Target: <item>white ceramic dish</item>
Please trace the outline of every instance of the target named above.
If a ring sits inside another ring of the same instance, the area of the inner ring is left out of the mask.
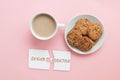
[[[89,54],[93,53],[99,49],[102,45],[104,41],[104,35],[105,33],[104,28],[103,28],[103,32],[100,38],[97,42],[93,47],[91,47],[93,48],[88,51],[84,52],[78,49],[77,48],[70,45],[69,44],[67,41],[67,36],[68,32],[72,29],[78,20],[82,18],[86,18],[93,22],[95,22],[99,23],[102,27],[104,27],[103,26],[101,22],[95,17],[90,15],[80,15],[71,20],[71,22],[67,25],[65,31],[65,35],[64,33],[66,43],[70,49],[79,54]]]

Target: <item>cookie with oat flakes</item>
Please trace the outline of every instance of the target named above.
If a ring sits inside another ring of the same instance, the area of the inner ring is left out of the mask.
[[[80,50],[83,51],[87,51],[91,49],[94,44],[94,43],[89,37],[85,36],[83,36],[81,41],[80,41],[78,46],[76,47]]]
[[[98,23],[94,23],[92,26],[88,27],[88,36],[93,40],[98,40],[102,34],[103,31],[102,26],[101,27]]]
[[[77,45],[78,47],[79,42],[82,38],[82,36],[80,32],[76,30],[72,29],[68,34],[67,36],[67,40],[69,44],[76,47]]]
[[[89,20],[85,18],[82,18],[78,20],[74,28],[75,29],[82,33],[82,35],[87,35],[88,33],[88,27],[92,25],[92,24]]]

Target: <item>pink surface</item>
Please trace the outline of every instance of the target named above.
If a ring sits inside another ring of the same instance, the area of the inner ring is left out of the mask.
[[[119,32],[120,26],[120,1],[118,0],[0,0],[0,53],[0,80],[79,80],[120,80],[120,41],[120,35],[119,37],[120,31]],[[47,71],[48,70],[37,70],[29,69],[28,66],[28,50],[29,48],[42,49],[48,49],[51,53],[53,49],[54,50],[70,50],[65,43],[64,38],[64,28],[59,29],[59,30],[54,38],[50,40],[46,41],[40,41],[34,38],[30,32],[29,27],[29,22],[32,16],[37,12],[43,12],[46,11],[53,14],[58,21],[62,23],[68,24],[71,19],[77,15],[85,14],[89,14],[93,15],[97,17],[103,22],[106,34],[104,43],[101,49],[93,54],[89,55],[79,55],[71,51],[72,55],[71,68],[71,72],[53,71],[51,67],[51,69]]]

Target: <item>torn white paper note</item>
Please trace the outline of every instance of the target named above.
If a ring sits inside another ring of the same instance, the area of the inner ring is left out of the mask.
[[[29,63],[28,64],[29,68],[38,69],[50,69],[50,63],[45,60],[51,57],[50,56],[48,50],[41,50],[33,49],[29,49]]]
[[[54,70],[61,70],[66,71],[70,71],[70,67],[71,53],[68,51],[55,51],[54,49],[53,53],[54,57],[52,60],[52,61],[54,64]]]

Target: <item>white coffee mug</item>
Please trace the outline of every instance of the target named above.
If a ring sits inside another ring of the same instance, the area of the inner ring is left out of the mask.
[[[55,36],[56,32],[57,32],[59,27],[62,27],[66,25],[64,24],[58,24],[56,20],[51,14],[46,12],[41,12],[43,13],[38,13],[33,16],[30,22],[30,30],[33,36],[38,39],[41,40],[46,40],[50,39]],[[53,31],[48,31],[51,30]],[[56,28],[53,28],[54,27]],[[55,30],[52,30],[53,29]]]

